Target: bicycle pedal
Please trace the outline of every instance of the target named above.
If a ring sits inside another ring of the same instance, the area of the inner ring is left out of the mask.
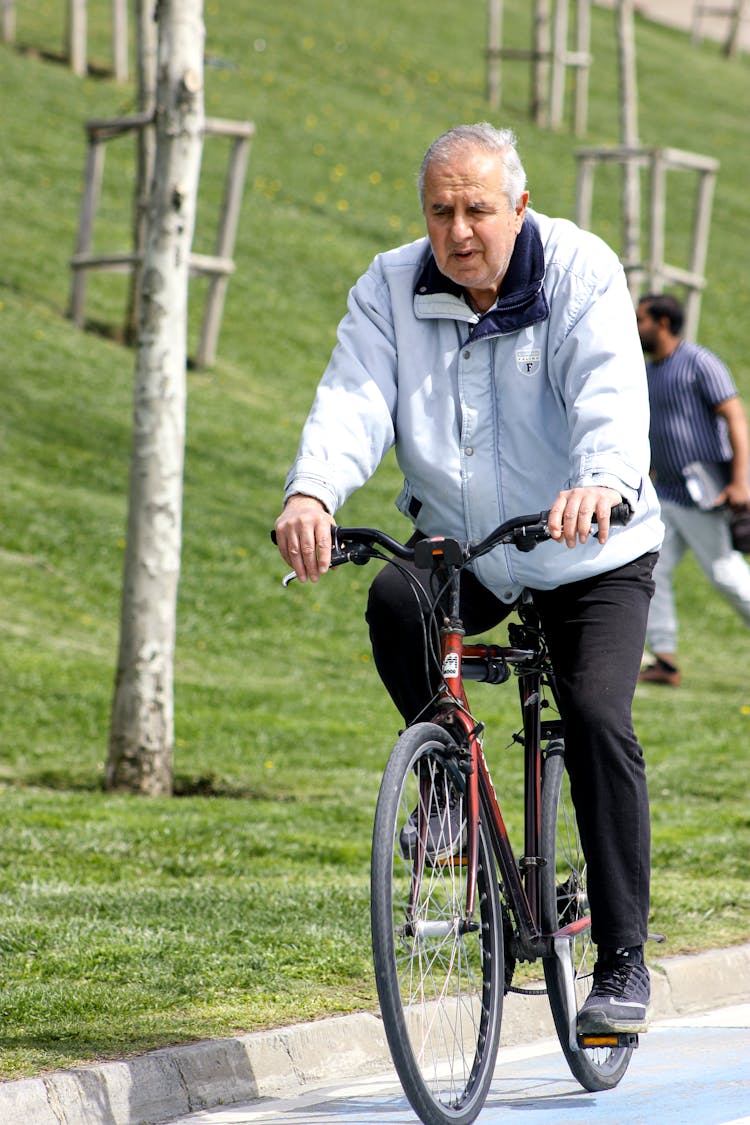
[[[639,1044],[638,1034],[612,1032],[614,1033],[585,1033],[576,1035],[579,1048],[584,1049],[609,1048],[637,1048]]]
[[[424,865],[429,869],[442,869],[450,867],[456,868],[463,867],[468,867],[468,857],[464,854],[456,856],[439,857],[433,859],[427,858]]]

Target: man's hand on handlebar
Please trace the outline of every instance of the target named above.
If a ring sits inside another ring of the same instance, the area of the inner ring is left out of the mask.
[[[592,516],[597,518],[597,539],[601,545],[607,541],[610,525],[610,512],[613,507],[622,502],[622,496],[615,489],[599,486],[588,486],[561,491],[549,510],[548,525],[551,538],[564,541],[568,548],[575,548],[576,542],[585,543],[591,535]]]
[[[314,497],[298,494],[291,497],[277,520],[272,536],[282,556],[293,569],[283,584],[295,577],[304,583],[309,578],[314,583],[332,567],[349,561],[361,564],[374,557],[384,558],[374,547],[381,547],[398,558],[414,559],[414,546],[399,543],[384,532],[368,528],[335,528],[335,521],[321,502]],[[594,486],[561,491],[550,509],[513,518],[500,525],[477,545],[457,544],[465,561],[485,554],[501,543],[513,544],[521,551],[531,551],[536,544],[548,538],[564,541],[568,547],[574,547],[577,541],[586,542],[592,531],[592,523],[597,522],[597,538],[601,544],[606,543],[611,523],[626,524],[632,512],[615,489]]]
[[[331,529],[335,522],[333,518],[320,501],[313,497],[297,494],[290,497],[275,524],[276,540],[281,555],[293,569],[298,580],[304,583],[308,578],[314,582],[329,570],[331,555]]]

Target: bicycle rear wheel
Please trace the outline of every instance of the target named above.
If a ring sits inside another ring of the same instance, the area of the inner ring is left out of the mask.
[[[457,748],[450,734],[436,724],[420,723],[407,730],[396,743],[383,776],[374,822],[371,877],[371,920],[375,973],[384,1027],[396,1070],[413,1109],[426,1125],[467,1125],[477,1117],[487,1096],[497,1054],[503,1001],[503,943],[499,891],[494,862],[484,829],[480,824],[475,918],[467,921],[464,776],[457,767]],[[451,808],[451,840],[449,844],[430,828],[427,853],[415,841],[421,830],[423,843],[429,813],[436,808]],[[411,844],[402,830],[416,809],[422,810],[411,822]]]
[[[564,743],[556,739],[546,748],[542,776],[542,853],[548,861],[541,874],[541,921],[545,933],[553,932],[589,914],[586,884],[586,869],[564,764]],[[627,1069],[632,1055],[632,1047],[604,1047],[580,1049],[575,1041],[575,1018],[593,984],[593,969],[596,953],[588,926],[570,940],[568,952],[572,969],[572,991],[568,986],[566,969],[557,957],[544,958],[544,969],[549,1001],[559,1040],[571,1071],[584,1088],[590,1091],[606,1090],[617,1085]]]

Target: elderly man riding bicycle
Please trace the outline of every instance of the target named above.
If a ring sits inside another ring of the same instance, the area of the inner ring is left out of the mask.
[[[512,133],[482,124],[454,128],[432,143],[418,177],[428,237],[379,255],[352,289],[334,352],[317,391],[286,486],[285,506],[275,525],[280,551],[301,580],[317,580],[329,568],[332,516],[351,493],[368,479],[392,444],[406,479],[397,506],[414,524],[415,537],[443,534],[475,542],[511,514],[548,507],[551,540],[526,555],[501,547],[473,563],[462,584],[460,613],[469,635],[489,629],[509,613],[524,588],[530,591],[549,643],[565,730],[566,762],[587,864],[593,938],[599,946],[594,986],[579,1015],[580,1030],[645,1030],[650,989],[643,953],[649,912],[650,834],[644,756],[633,729],[631,708],[642,656],[654,567],[663,532],[649,470],[647,384],[635,317],[621,264],[610,249],[589,232],[529,209],[526,179]],[[387,689],[408,724],[425,715],[440,676],[425,657],[424,607],[393,568],[384,568],[371,587],[367,613],[375,661]],[[623,500],[633,511],[628,526],[609,528],[609,511]]]

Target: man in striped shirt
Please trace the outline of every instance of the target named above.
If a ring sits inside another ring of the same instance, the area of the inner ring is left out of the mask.
[[[746,416],[730,372],[717,356],[705,348],[682,340],[683,311],[680,302],[672,296],[651,294],[641,297],[636,312],[642,348],[650,357],[647,367],[651,415],[650,432],[652,472],[667,534],[654,573],[656,589],[649,610],[647,643],[656,661],[641,672],[640,681],[678,686],[682,680],[676,657],[678,627],[673,590],[673,571],[687,549],[691,549],[706,576],[750,627],[750,569],[742,556],[732,548],[727,508],[750,507],[749,461],[750,446]],[[703,471],[717,482],[709,495],[704,483],[702,496],[699,482]],[[697,463],[700,473],[694,480],[688,467]]]

